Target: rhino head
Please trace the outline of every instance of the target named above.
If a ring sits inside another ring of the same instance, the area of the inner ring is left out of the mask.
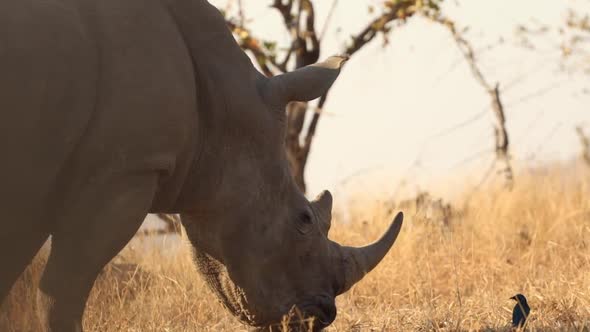
[[[312,201],[307,200],[297,187],[290,174],[284,150],[285,120],[285,105],[291,101],[308,101],[323,95],[336,79],[347,57],[332,57],[324,62],[268,79],[255,71],[246,71],[246,77],[240,84],[230,82],[218,85],[226,90],[217,94],[232,96],[222,102],[226,133],[210,139],[209,147],[198,157],[203,163],[202,169],[214,164],[216,169],[206,172],[209,185],[209,193],[201,196],[198,203],[181,215],[189,239],[194,248],[194,256],[198,269],[210,287],[227,309],[247,324],[262,327],[280,323],[283,317],[296,309],[306,318],[311,318],[315,329],[320,329],[332,323],[336,316],[335,297],[349,289],[380,262],[395,241],[401,228],[403,215],[399,213],[380,240],[363,248],[342,246],[328,238],[331,222],[332,196],[327,190]],[[238,119],[228,114],[239,114]]]

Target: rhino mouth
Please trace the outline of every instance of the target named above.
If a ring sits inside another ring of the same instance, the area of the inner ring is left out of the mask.
[[[335,320],[336,316],[336,308],[329,309],[322,307],[313,307],[304,309],[304,316],[308,319],[313,319],[313,331],[318,331],[327,327]]]
[[[330,325],[335,319],[337,314],[337,310],[335,304],[334,299],[330,297],[324,296],[319,296],[311,303],[306,303],[300,306],[302,315],[306,321],[312,320],[313,331],[318,331]]]

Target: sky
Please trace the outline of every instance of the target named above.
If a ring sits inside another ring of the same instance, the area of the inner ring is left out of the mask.
[[[350,191],[395,194],[425,189],[443,194],[456,190],[461,182],[477,182],[493,160],[493,116],[488,95],[472,76],[468,66],[447,30],[422,18],[413,18],[406,24],[392,29],[387,46],[379,37],[350,59],[332,90],[317,131],[307,168],[308,195],[313,196],[326,188],[344,199]],[[457,23],[458,28],[469,28],[464,36],[475,48],[479,64],[488,81],[500,84],[511,144],[513,163],[517,170],[529,165],[554,160],[570,160],[580,152],[581,146],[573,128],[581,124],[590,134],[590,74],[562,68],[560,45],[562,37],[556,32],[531,37],[534,50],[522,47],[518,42],[517,27],[522,24],[533,27],[541,23],[554,27],[562,25],[571,6],[581,14],[590,14],[590,0],[447,0],[442,12]],[[350,36],[364,27],[370,16],[368,6],[379,8],[382,1],[370,0],[336,0],[336,8],[326,30],[321,58],[341,52]],[[269,8],[271,0],[243,0],[248,26],[255,35],[287,45],[289,38],[276,11]],[[334,0],[315,1],[319,28],[323,27],[328,12]],[[210,1],[219,8],[227,8],[227,0]]]

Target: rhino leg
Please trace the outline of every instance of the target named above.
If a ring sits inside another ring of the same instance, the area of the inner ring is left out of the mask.
[[[157,185],[157,176],[150,174],[131,175],[120,177],[103,179],[93,182],[101,184],[86,187],[68,202],[68,207],[53,233],[51,252],[44,272],[41,279],[37,300],[38,315],[45,330],[55,332],[67,332],[82,331],[82,318],[86,301],[97,276],[105,265],[124,247],[137,231],[150,208]]]
[[[15,281],[20,275],[49,236],[49,232],[45,232],[39,229],[32,229],[30,228],[26,231],[13,234],[2,234],[0,237],[0,265],[2,268],[0,272],[0,304],[7,295]],[[18,223],[28,225],[19,219],[13,219],[14,223]]]

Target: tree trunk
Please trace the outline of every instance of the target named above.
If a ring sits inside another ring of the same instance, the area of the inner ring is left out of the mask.
[[[302,192],[306,193],[306,186],[304,176],[308,153],[305,143],[302,143],[300,139],[303,130],[308,104],[301,102],[293,102],[288,104],[287,109],[287,130],[285,140],[285,145],[287,157],[292,175],[297,185]]]

